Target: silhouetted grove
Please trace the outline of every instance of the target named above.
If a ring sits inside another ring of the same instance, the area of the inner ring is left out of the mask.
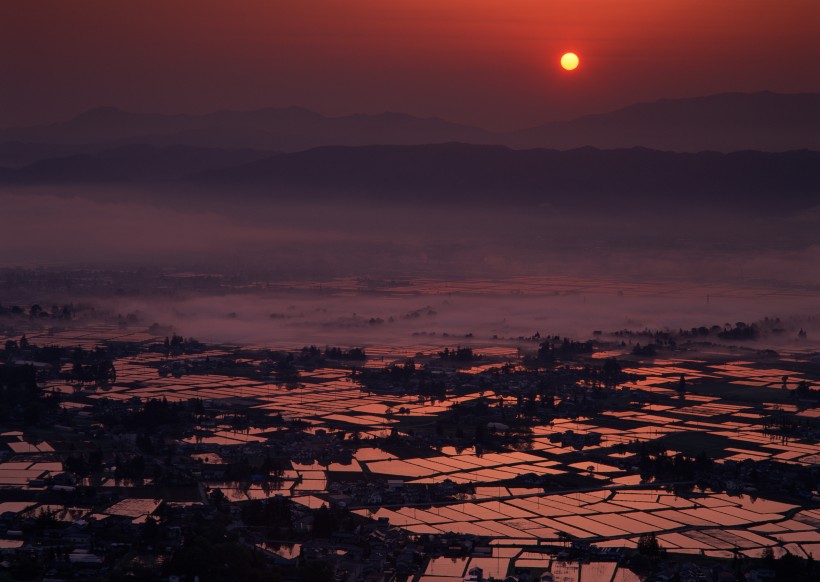
[[[303,347],[298,357],[300,363],[303,364],[323,365],[327,359],[334,360],[361,361],[366,361],[366,351],[362,348],[355,348],[347,349],[336,347],[327,346],[322,350],[314,345]]]
[[[40,377],[60,378],[76,385],[92,384],[101,387],[110,387],[116,380],[116,370],[112,361],[119,350],[98,347],[88,350],[79,347],[73,348],[50,345],[41,346],[30,343],[25,334],[18,340],[6,340],[0,353],[0,357],[12,362],[18,360],[41,363],[39,371]],[[57,311],[58,315],[50,315],[35,304],[30,310],[29,318],[50,321],[71,319],[67,306]],[[13,316],[16,312],[13,306],[7,313]]]
[[[561,338],[558,336],[548,336],[540,343],[536,358],[538,362],[553,362],[558,358],[570,358],[575,355],[582,354],[592,354],[594,347],[593,341],[582,342],[573,340],[565,337]]]
[[[480,359],[482,355],[474,353],[472,349],[468,347],[456,346],[458,347],[452,349],[446,348],[442,351],[438,353],[439,358],[444,361],[465,362],[471,362]]]
[[[57,408],[60,400],[50,394],[45,394],[37,384],[35,368],[30,365],[13,365],[5,364],[0,366],[0,421],[6,422],[13,421],[29,425],[36,423],[45,410]]]

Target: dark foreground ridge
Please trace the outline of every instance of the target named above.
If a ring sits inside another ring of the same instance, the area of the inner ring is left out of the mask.
[[[777,153],[754,152],[681,154],[636,148],[625,150],[603,150],[585,148],[569,151],[541,150],[514,150],[499,146],[479,146],[455,143],[418,146],[327,147],[268,158],[231,168],[199,174],[192,182],[211,187],[240,187],[259,190],[271,196],[305,194],[319,198],[330,195],[382,200],[409,194],[417,201],[510,202],[514,201],[585,207],[592,203],[617,206],[626,203],[666,206],[677,196],[679,202],[777,209],[795,209],[815,206],[820,185],[820,153],[808,151]]]
[[[515,150],[504,147],[449,143],[405,146],[328,146],[297,153],[277,154],[255,150],[224,150],[211,148],[132,146],[42,160],[21,168],[0,168],[0,184],[17,186],[105,184],[170,184],[183,189],[229,190],[280,201],[313,199],[397,202],[411,198],[418,203],[516,203],[574,207],[598,206],[661,209],[679,205],[765,211],[793,211],[817,206],[820,189],[820,153],[806,150],[778,153],[747,151],[724,154],[713,152],[686,154],[643,149],[601,150],[587,147],[569,151],[545,150]]]

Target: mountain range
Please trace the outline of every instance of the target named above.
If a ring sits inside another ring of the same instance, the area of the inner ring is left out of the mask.
[[[571,121],[550,123],[508,134],[503,143],[512,147],[541,147],[565,149],[589,146],[607,149],[639,146],[654,149],[683,152],[712,151],[727,152],[743,150],[782,151],[797,149],[820,149],[820,94],[782,94],[763,92],[751,94],[731,93],[687,99],[666,99],[651,103],[640,103],[608,113],[585,116]]]
[[[453,142],[502,145],[518,149],[536,148],[571,149],[588,146],[606,149],[639,147],[680,152],[757,150],[764,151],[784,151],[798,149],[820,149],[820,94],[784,94],[762,92],[758,93],[728,93],[698,98],[670,99],[633,105],[615,111],[503,133],[496,133],[435,118],[420,118],[398,113],[329,117],[301,108],[269,108],[246,112],[220,111],[205,115],[172,115],[129,112],[109,107],[97,108],[64,122],[30,127],[0,129],[0,166],[20,166],[50,157],[99,151],[135,144],[163,147],[171,146],[292,152],[323,146],[412,145]]]
[[[422,119],[396,113],[328,117],[299,108],[269,109],[247,112],[224,111],[202,116],[133,113],[101,107],[60,124],[0,130],[0,185],[164,184],[186,189],[239,192],[276,199],[407,200],[466,203],[506,201],[553,205],[651,205],[671,200],[742,209],[801,209],[820,205],[820,94],[755,93],[660,101],[508,133],[495,133],[434,118]]]
[[[385,113],[378,115],[354,115],[343,117],[329,117],[298,107],[265,109],[243,112],[221,111],[206,115],[175,115],[132,113],[109,107],[99,107],[65,122],[41,126],[0,130],[0,142],[38,143],[64,146],[97,144],[113,147],[136,143],[161,147],[173,145],[213,148],[251,148],[265,150],[296,151],[324,145],[411,144],[457,141],[482,143],[494,141],[490,132],[433,118],[424,119],[397,113]]]

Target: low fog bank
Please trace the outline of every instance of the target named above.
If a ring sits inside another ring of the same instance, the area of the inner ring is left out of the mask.
[[[120,298],[101,302],[116,312],[137,314],[143,323],[155,322],[172,327],[177,333],[204,341],[262,345],[290,349],[310,345],[438,347],[444,345],[495,345],[538,333],[590,339],[596,330],[607,334],[624,330],[686,330],[701,326],[734,326],[739,320],[751,324],[766,319],[779,319],[780,334],[763,334],[758,341],[739,342],[754,348],[795,349],[820,349],[820,298],[816,295],[790,295],[767,289],[743,289],[646,285],[621,285],[608,281],[547,281],[539,288],[528,285],[523,292],[520,279],[501,285],[478,285],[466,292],[449,292],[442,286],[427,287],[425,294],[401,295],[300,292],[205,296],[169,301],[149,301],[137,298]],[[798,340],[798,330],[808,331],[808,339]]]
[[[595,207],[572,211],[546,206],[508,206],[500,193],[497,206],[419,206],[411,200],[391,201],[368,206],[332,203],[250,201],[227,192],[217,200],[200,198],[197,193],[98,189],[1,190],[0,266],[113,269],[182,269],[221,273],[257,273],[264,279],[318,279],[342,276],[413,277],[502,277],[546,274],[637,281],[663,280],[682,284],[762,284],[785,289],[816,290],[820,284],[820,274],[812,267],[820,263],[820,211],[816,210],[786,216],[744,216],[702,208],[662,212],[633,208],[599,211]]]
[[[777,341],[791,341],[801,326],[820,338],[813,319],[820,310],[820,211],[773,217],[743,217],[694,208],[688,212],[660,213],[638,209],[569,211],[543,206],[524,208],[506,205],[501,195],[496,206],[419,206],[408,200],[372,205],[249,202],[227,194],[220,200],[198,200],[195,194],[111,190],[101,187],[95,190],[0,190],[3,221],[0,236],[0,304],[54,304],[90,300],[116,314],[136,313],[143,329],[154,323],[172,326],[179,333],[205,341],[278,344],[288,348],[307,344],[378,345],[454,344],[550,333],[585,338],[595,330],[683,329],[779,317],[792,326]],[[34,277],[27,269],[69,273],[64,277]],[[209,278],[178,277],[181,271],[217,275]]]

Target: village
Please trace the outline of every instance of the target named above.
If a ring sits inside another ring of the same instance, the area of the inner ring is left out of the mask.
[[[45,317],[31,307],[6,310],[13,323],[29,325],[28,333],[5,340],[0,380],[3,389],[0,479],[2,575],[11,580],[355,580],[453,582],[468,580],[774,580],[787,571],[795,580],[812,579],[820,523],[817,365],[810,357],[793,355],[787,360],[767,352],[697,342],[699,330],[677,335],[639,333],[626,344],[624,332],[582,341],[539,334],[512,344],[458,346],[430,349],[304,346],[290,351],[204,344],[172,333],[166,338],[121,322],[72,330],[72,308],[50,310]]]

